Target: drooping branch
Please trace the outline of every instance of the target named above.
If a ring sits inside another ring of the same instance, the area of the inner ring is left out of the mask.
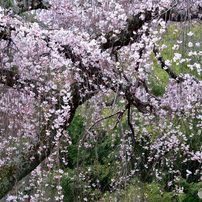
[[[0,198],[2,198],[6,193],[12,189],[15,184],[38,166],[52,151],[55,145],[54,145],[53,141],[56,134],[56,130],[51,128],[51,120],[49,120],[48,124],[43,127],[39,135],[39,139],[35,141],[32,147],[29,151],[23,152],[10,161],[5,163],[0,169]],[[96,94],[100,90],[95,88],[95,86],[103,85],[107,88],[116,92],[116,87],[107,76],[104,80],[102,72],[99,68],[91,66],[87,69],[82,63],[81,57],[73,54],[70,46],[65,46],[63,50],[67,58],[70,58],[74,62],[79,62],[79,67],[81,70],[81,76],[85,73],[87,77],[83,76],[84,82],[80,83],[76,82],[71,85],[72,101],[70,104],[70,118],[65,122],[64,127],[68,123],[70,124],[73,117],[78,106]],[[133,33],[143,26],[143,24],[153,19],[151,11],[146,11],[144,20],[140,19],[141,13],[129,18],[125,29],[120,32],[122,33],[115,35],[118,37],[110,37],[115,33],[108,33],[106,36],[107,42],[102,45],[102,49],[106,50],[111,47],[119,47],[127,45],[131,42],[131,37],[133,40],[137,39],[138,35]],[[0,83],[13,88],[22,89],[26,86],[34,85],[33,92],[38,96],[37,87],[37,81],[27,80],[21,81],[19,75],[4,69],[0,69]],[[124,83],[120,83],[119,88],[125,98],[130,104],[135,106],[140,112],[145,113],[151,112],[151,106],[149,102],[143,102],[134,95],[134,92],[130,91],[131,84],[129,80]],[[175,79],[180,78],[173,70],[167,67],[167,72],[171,78]],[[163,58],[158,55],[158,49],[153,49],[158,59],[162,63],[162,68],[166,70],[165,62]],[[170,12],[172,11],[168,11],[160,15],[165,21],[169,20]],[[38,152],[42,141],[47,147],[41,151],[41,155]],[[180,18],[170,18],[176,21],[182,18],[187,13],[179,13]],[[91,84],[87,79],[93,77],[92,72],[96,78]],[[85,89],[88,89],[90,93],[85,96],[80,95],[84,93]],[[2,32],[2,38],[6,39],[10,38],[6,34]],[[50,137],[46,137],[46,130],[50,128]],[[191,16],[194,18],[199,17],[196,15]],[[60,108],[62,104],[58,104],[57,107]],[[32,8],[37,8],[37,6],[33,6]],[[61,99],[60,101],[57,103],[61,103]],[[130,109],[129,111],[129,117],[130,115]]]
[[[53,143],[52,143],[56,134],[56,130],[52,130],[50,134],[50,138],[47,140],[44,138],[43,144],[48,145],[49,143],[49,146],[42,150],[40,155],[38,151],[40,147],[41,143],[39,139],[35,141],[35,142],[30,150],[28,151],[21,152],[21,153],[8,162],[4,163],[4,164],[0,169],[0,188],[1,190],[0,195],[0,199],[4,197],[15,185],[15,184],[23,178],[38,166],[51,152],[54,146]],[[45,138],[45,131],[50,128],[46,126],[43,127],[45,128],[42,128],[40,136]]]
[[[87,76],[83,76],[84,82],[88,87],[91,90],[95,91],[97,90],[94,86],[104,85],[107,89],[110,89],[116,93],[117,90],[116,85],[117,87],[117,82],[115,85],[112,81],[111,78],[105,75],[103,75],[102,71],[100,68],[89,65],[87,69],[83,64],[81,59],[80,56],[78,56],[74,55],[72,51],[70,46],[65,46],[64,49],[65,56],[68,58],[70,58],[75,62],[79,62],[79,67],[81,70],[82,74],[86,72]],[[123,97],[129,102],[136,107],[139,111],[143,113],[147,113],[150,112],[151,107],[149,102],[144,102],[140,100],[140,99],[136,97],[133,91],[130,91],[130,86],[131,88],[132,84],[130,81],[131,80],[126,79],[126,83],[119,83],[119,91],[123,93]],[[91,85],[88,80],[85,78],[92,78],[93,76],[93,74],[96,79],[95,81],[94,79]]]
[[[139,14],[134,15],[127,19],[127,23],[124,29],[120,31],[119,35],[112,31],[106,34],[105,36],[107,40],[108,41],[102,44],[102,49],[105,50],[109,48],[126,46],[127,45],[134,42],[139,36],[138,30],[146,23],[150,23],[153,19],[160,18],[164,20],[166,22],[168,21],[181,22],[189,20],[198,19],[202,19],[202,11],[201,7],[198,7],[198,9],[192,9],[191,6],[185,10],[181,9],[178,8],[176,3],[175,5],[170,8],[171,9],[166,9],[159,13],[158,8],[154,11],[150,11],[146,10],[142,13],[137,13]],[[140,16],[144,16],[143,18]]]
[[[56,129],[51,127],[54,117],[52,117],[47,124],[42,127],[40,133],[37,137],[33,143],[32,147],[25,151],[23,151],[15,157],[7,162],[5,162],[3,166],[0,167],[0,199],[4,197],[15,185],[18,182],[36,168],[44,159],[50,155],[52,151],[55,146],[55,137],[57,133]],[[72,98],[71,102],[69,103],[70,107],[70,116],[68,120],[67,119],[63,126],[63,129],[66,130],[68,125],[70,124],[74,116],[75,112],[79,105],[84,103],[86,100],[91,98],[95,94],[88,94],[85,98],[81,98],[78,84],[74,82],[71,86],[71,90]],[[56,110],[61,108],[62,98],[61,98],[56,106]],[[48,137],[45,131],[50,130],[50,134]],[[43,148],[39,154],[39,147]],[[44,145],[46,147],[40,147]],[[12,87],[13,85],[9,86]]]
[[[44,159],[50,155],[55,145],[54,140],[57,133],[56,129],[52,128],[52,124],[54,117],[53,117],[41,128],[41,132],[37,135],[37,139],[33,143],[32,147],[25,151],[23,151],[18,155],[4,164],[0,169],[0,188],[1,190],[0,195],[0,199],[6,195],[15,185],[19,181],[23,178],[38,166]],[[37,90],[39,84],[34,80],[22,80],[19,75],[9,70],[1,69],[0,72],[0,83],[17,90],[24,90],[28,86],[32,86],[32,91],[36,94],[36,99],[39,94]],[[70,89],[72,98],[69,103],[70,109],[70,116],[68,120],[67,119],[63,126],[63,129],[66,130],[67,126],[65,126],[70,124],[74,116],[75,112],[79,105],[83,104],[86,100],[90,98],[98,92],[94,90],[93,92],[89,93],[84,97],[81,96],[85,88],[90,86],[84,83],[80,83],[74,82],[76,83],[72,83]],[[62,96],[56,105],[56,109],[61,109],[63,101]],[[42,95],[42,101],[46,99],[47,95],[45,93]],[[45,146],[40,153],[40,155],[38,151],[41,146]],[[46,130],[50,130],[50,135],[47,137]]]
[[[19,181],[23,178],[38,166],[44,159],[50,155],[55,145],[54,140],[57,133],[56,129],[53,129],[51,123],[53,118],[48,121],[48,123],[43,126],[40,133],[30,149],[28,151],[22,152],[18,155],[4,164],[0,169],[0,188],[1,190],[0,195],[0,199],[6,195],[15,185]],[[84,82],[78,83],[79,82],[72,83],[70,89],[72,98],[69,103],[70,107],[70,116],[68,120],[64,124],[64,130],[66,130],[66,125],[70,124],[74,116],[75,112],[79,105],[83,104],[87,100],[100,91],[95,89],[93,85],[90,85],[89,81],[84,76]],[[38,95],[38,83],[33,80],[22,80],[19,75],[9,70],[1,69],[0,72],[0,83],[12,88],[19,90],[24,90],[24,88],[28,86],[32,86],[32,90],[35,94],[37,98]],[[66,57],[71,59],[74,62],[79,62],[81,58],[79,56],[75,56],[71,51],[71,49],[66,47]],[[63,101],[62,96],[56,105],[56,109],[61,109]],[[104,80],[98,75],[99,73],[97,69],[97,84],[104,83]],[[79,67],[87,73],[89,77],[92,76],[81,63]],[[38,152],[41,145],[43,145],[46,147],[40,153]],[[85,89],[88,89],[89,93],[84,96],[80,96],[85,93]],[[50,134],[48,137],[46,134],[46,130],[50,130]],[[44,100],[46,97],[46,93],[43,96]],[[91,67],[94,71],[97,68]]]
[[[0,190],[1,188],[0,198],[1,198],[12,189],[16,182],[20,181],[24,177],[37,167],[47,156],[49,156],[55,146],[53,142],[54,138],[56,134],[56,130],[51,128],[51,120],[49,120],[48,124],[44,126],[41,130],[40,134],[38,135],[39,139],[35,141],[32,147],[29,151],[22,152],[17,156],[13,159],[5,163],[0,169]],[[80,63],[79,67],[82,71],[81,70],[82,74],[87,74],[87,77],[83,76],[84,82],[82,83],[75,83],[71,85],[72,101],[70,104],[70,117],[64,125],[64,126],[68,123],[70,124],[73,117],[78,106],[83,103],[88,99],[89,99],[100,90],[93,86],[103,85],[107,88],[112,90],[116,93],[116,88],[111,80],[107,76],[107,82],[103,77],[102,71],[98,67],[89,66],[88,69],[83,65],[80,56],[76,56],[72,51],[70,46],[64,46],[63,52],[65,53],[65,57],[71,59],[73,63],[78,62]],[[133,38],[133,31],[137,30],[147,21],[151,19],[151,13],[148,11],[146,20],[141,22],[138,15],[128,20],[128,24],[119,36],[119,41],[108,40],[108,44],[103,44],[103,48],[106,49],[113,46],[121,46],[130,44],[128,39],[132,36]],[[1,69],[0,74],[0,83],[19,90],[23,89],[26,86],[34,85],[33,91],[38,97],[37,86],[37,82],[30,80],[21,80],[19,75],[9,70]],[[141,112],[145,113],[149,112],[151,105],[147,102],[143,102],[134,95],[134,92],[129,91],[132,84],[128,80],[126,84],[120,83],[119,86],[119,90],[123,92],[125,98]],[[41,151],[41,154],[37,153],[40,147],[42,141],[46,148]],[[10,39],[9,32],[5,34],[2,31],[2,38],[6,39]],[[91,85],[87,78],[92,78],[92,72],[96,78],[96,82],[95,79]],[[84,92],[87,87],[90,93],[84,97],[81,96]],[[50,135],[48,138],[46,135],[46,130],[50,129]],[[62,106],[58,104],[58,109]],[[61,103],[60,99],[57,103]]]
[[[156,46],[154,45],[153,51],[157,59],[161,64],[161,68],[167,72],[170,78],[171,78],[177,81],[177,83],[180,83],[186,80],[186,79],[179,75],[169,66],[165,64],[165,60],[161,54]],[[198,79],[193,77],[192,79],[196,82],[199,83],[199,80]]]

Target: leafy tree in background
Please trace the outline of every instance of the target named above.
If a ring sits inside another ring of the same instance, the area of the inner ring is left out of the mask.
[[[67,200],[82,201],[101,200],[102,195],[100,191],[114,191],[116,200],[128,200],[129,195],[123,191],[130,187],[130,179],[137,175],[143,182],[151,182],[154,178],[162,182],[167,191],[172,190],[181,193],[182,189],[178,175],[187,179],[194,178],[194,182],[201,180],[201,164],[202,160],[201,145],[201,100],[202,96],[201,85],[201,27],[202,5],[201,1],[187,0],[171,1],[136,0],[128,1],[124,0],[72,1],[61,0],[43,1],[1,1],[0,14],[0,81],[1,85],[0,114],[0,151],[1,155],[0,164],[0,198],[7,197],[7,200],[19,200],[44,201],[49,200],[49,193],[54,193],[54,200],[59,201],[65,200],[63,192],[72,190],[72,198]],[[77,124],[81,131],[73,135],[69,129],[76,112]],[[109,176],[105,176],[109,169],[114,170]],[[145,196],[139,197],[134,196],[136,200],[143,200]],[[67,190],[63,190],[61,185],[66,186]],[[77,165],[75,171],[69,170]],[[104,156],[105,151],[109,152]],[[107,187],[103,188],[106,182]],[[74,184],[70,182],[76,180]]]

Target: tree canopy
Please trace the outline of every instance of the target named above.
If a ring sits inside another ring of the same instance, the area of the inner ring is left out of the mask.
[[[106,134],[110,131],[111,144],[115,144],[120,151],[117,157],[120,168],[127,167],[127,172],[112,180],[111,186],[117,187],[132,176],[142,168],[144,180],[150,171],[154,172],[156,177],[160,179],[167,173],[172,173],[172,178],[166,186],[171,186],[176,177],[184,173],[184,179],[195,173],[197,180],[201,180],[201,164],[202,160],[201,133],[202,114],[201,103],[202,94],[201,83],[201,36],[202,2],[195,0],[146,0],[111,0],[80,1],[54,0],[48,1],[40,0],[19,1],[1,1],[0,12],[0,114],[0,191],[0,199],[6,196],[24,178],[31,173],[40,176],[38,167],[45,159],[47,170],[57,173],[56,177],[59,181],[64,170],[52,171],[53,161],[57,162],[61,151],[68,153],[67,148],[71,143],[71,136],[68,130],[76,113],[82,115],[85,128],[83,135],[78,141],[78,154],[82,147],[94,149],[100,136],[98,124]],[[184,165],[191,161],[196,167],[184,170],[181,166],[178,170],[174,163],[179,161]],[[63,197],[60,186],[57,186],[58,200],[62,201]],[[36,201],[44,201],[36,195],[31,198]],[[165,164],[167,170],[161,170]],[[67,165],[69,160],[64,160]],[[114,143],[120,139],[120,143]]]

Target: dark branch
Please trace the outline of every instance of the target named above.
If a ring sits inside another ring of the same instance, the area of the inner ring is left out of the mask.
[[[163,11],[159,14],[159,12],[157,8],[154,12],[145,10],[145,12],[134,15],[127,19],[127,23],[124,29],[119,32],[121,33],[117,34],[113,32],[112,31],[106,34],[105,37],[107,40],[107,42],[102,44],[101,48],[104,50],[114,47],[120,47],[128,45],[136,40],[139,36],[138,30],[146,23],[150,23],[153,19],[160,18],[161,18],[166,22],[168,21],[181,22],[189,20],[198,19],[202,19],[201,15],[202,11],[201,7],[197,10],[192,9],[191,7],[186,10],[181,10],[177,8],[177,5],[175,5],[171,8]],[[146,17],[143,19],[139,18],[142,14]]]
[[[131,130],[132,134],[133,148],[133,152],[137,151],[136,150],[136,140],[134,131],[133,126],[131,122],[131,106],[129,102],[128,104],[128,108],[127,106],[128,110],[128,124]]]
[[[161,68],[167,72],[170,78],[172,78],[176,80],[178,84],[179,83],[180,83],[186,80],[186,79],[181,76],[180,76],[172,70],[169,66],[165,64],[165,60],[164,59],[160,53],[157,47],[154,45],[153,51],[157,59],[159,60],[161,64]],[[192,79],[196,82],[199,83],[199,80],[198,79],[193,77]]]
[[[6,163],[0,169],[0,198],[2,198],[6,193],[12,189],[15,184],[38,166],[52,151],[55,145],[54,145],[53,141],[56,134],[56,130],[51,128],[51,119],[48,124],[43,127],[39,135],[39,139],[34,143],[32,148],[29,151],[23,152],[13,159]],[[76,82],[71,85],[72,100],[70,104],[71,109],[70,118],[65,122],[64,127],[68,123],[70,124],[78,106],[82,104],[96,94],[100,90],[94,86],[104,85],[106,88],[111,89],[116,93],[116,86],[112,83],[110,78],[106,77],[107,81],[103,79],[102,71],[98,67],[89,66],[88,69],[82,64],[81,56],[74,55],[70,46],[64,46],[63,52],[67,58],[70,58],[74,62],[79,62],[79,68],[83,71],[80,71],[83,78],[85,82],[79,83]],[[137,39],[139,35],[133,33],[138,31],[142,27],[144,23],[149,22],[153,19],[151,11],[144,11],[145,18],[144,20],[140,19],[141,13],[131,17],[127,20],[127,24],[124,30],[121,31],[120,34],[116,34],[116,37],[112,37],[113,32],[106,34],[107,42],[103,44],[101,48],[105,50],[112,47],[120,47],[125,46]],[[20,80],[20,76],[8,70],[2,69],[0,71],[0,83],[1,83],[13,88],[22,89],[26,86],[31,86],[31,84],[35,86],[33,90],[37,96],[38,95],[37,88],[37,82],[30,80]],[[119,83],[119,90],[123,92],[125,98],[130,104],[135,106],[140,112],[145,113],[151,112],[151,107],[149,102],[143,102],[134,95],[134,92],[129,91],[132,84],[128,80],[126,84]],[[185,20],[189,18],[198,18],[198,14],[187,15],[187,11],[176,11],[176,15],[171,15],[174,11],[174,9],[170,9],[159,16],[166,21],[170,20],[177,21]],[[171,78],[184,81],[180,76],[175,73],[172,69],[166,66],[163,57],[159,55],[158,49],[154,48],[154,52],[157,58],[161,63],[162,69],[165,69]],[[32,0],[30,4],[22,5],[22,11],[27,11],[31,9],[47,8],[43,3],[43,1],[36,1]],[[2,30],[0,38],[6,39],[10,39],[9,33],[3,32]],[[42,141],[47,147],[41,151],[41,155],[39,155],[38,150]],[[130,117],[130,107],[129,105],[128,114],[128,123],[131,128]],[[85,93],[85,89],[87,89],[91,92],[84,97],[80,96]],[[96,78],[92,83],[88,82],[88,78],[93,78],[93,74]],[[46,129],[50,129],[51,133],[50,137],[46,136]],[[57,108],[61,108],[61,100],[59,100]],[[35,160],[30,160],[32,156]],[[159,17],[158,12],[156,13],[157,17]],[[132,133],[134,133],[132,129],[131,127]]]
[[[17,14],[19,14],[27,11],[41,9],[48,9],[50,8],[50,4],[47,1],[43,0],[16,0],[16,4],[19,9],[17,12]]]
[[[178,81],[176,82],[180,82],[179,83],[184,81],[185,79],[174,72],[169,66],[165,64],[165,61],[158,49],[154,44],[154,46],[153,51],[156,57],[160,62],[161,64],[161,68],[167,72],[170,78],[172,78],[176,80]]]
[[[51,127],[54,117],[52,117],[47,124],[43,126],[40,133],[35,141],[32,146],[32,147],[27,150],[22,152],[17,156],[5,163],[0,169],[0,199],[4,197],[15,185],[18,182],[38,166],[44,159],[50,155],[52,151],[55,146],[55,138],[57,131]],[[63,124],[63,129],[66,130],[68,125],[70,124],[74,116],[75,112],[79,105],[84,103],[86,100],[91,98],[96,92],[89,94],[84,98],[80,98],[79,86],[75,83],[71,85],[72,100],[69,104],[71,108],[70,109],[70,116],[68,120]],[[15,87],[15,81],[12,81],[13,76],[9,80],[9,87]],[[56,110],[57,109],[61,108],[62,99],[61,98],[56,106]],[[42,150],[40,154],[38,152],[41,145],[47,146]],[[46,136],[46,130],[50,130],[50,136]],[[9,77],[15,75],[9,72]]]

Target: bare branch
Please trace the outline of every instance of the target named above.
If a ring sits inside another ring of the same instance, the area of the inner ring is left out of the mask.
[[[126,110],[126,109],[119,111],[110,115],[97,120],[98,121],[96,121],[88,128],[87,132],[88,134],[90,130],[97,124],[103,120],[109,119],[110,118],[114,116],[119,114],[119,116],[122,116]]]

